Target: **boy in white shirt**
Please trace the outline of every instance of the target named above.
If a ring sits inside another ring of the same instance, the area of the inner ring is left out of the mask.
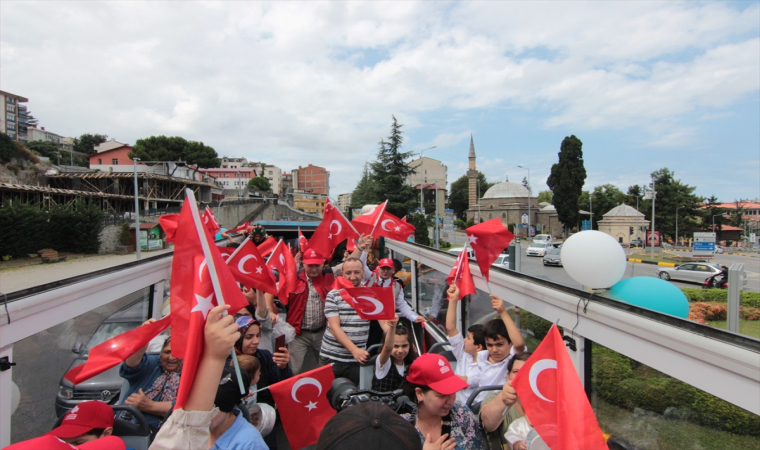
[[[503,300],[495,295],[491,295],[492,307],[501,318],[491,320],[486,323],[484,330],[486,349],[477,353],[477,364],[480,370],[478,386],[470,382],[471,387],[495,385],[503,385],[507,379],[507,365],[513,355],[527,350],[523,336],[507,312]],[[481,402],[489,393],[483,392],[476,398],[476,402]]]
[[[480,369],[477,363],[478,352],[482,351],[485,347],[484,332],[484,326],[480,324],[470,326],[467,331],[467,338],[463,337],[456,328],[456,319],[459,297],[459,291],[454,283],[448,289],[449,304],[446,319],[446,329],[450,345],[457,362],[455,374],[472,386],[458,391],[456,395],[456,401],[464,405],[472,392],[479,384]]]

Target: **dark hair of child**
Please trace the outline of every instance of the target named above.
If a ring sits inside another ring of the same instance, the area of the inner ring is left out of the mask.
[[[512,343],[505,325],[503,321],[499,317],[488,321],[485,325],[484,330],[484,337],[489,338],[493,340],[497,340],[501,337],[504,337],[508,343]]]

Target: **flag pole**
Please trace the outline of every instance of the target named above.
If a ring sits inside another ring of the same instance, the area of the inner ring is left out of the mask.
[[[283,241],[281,237],[277,244],[270,255],[267,259],[265,264],[268,265],[268,264],[272,257],[275,253],[282,242]],[[231,260],[231,257],[230,258]]]
[[[381,210],[375,222],[371,231],[370,236],[373,236],[377,225],[386,209],[388,200],[387,200],[380,206],[382,206]]]
[[[226,305],[223,294],[210,247],[206,238],[204,228],[202,224],[194,195],[192,190],[187,188],[185,192],[186,194],[185,201],[190,201],[190,207],[194,223],[203,251],[214,292],[218,305]],[[236,374],[241,395],[245,395],[249,387],[243,385],[239,364],[233,347],[231,354]],[[235,253],[241,249],[244,244],[237,248]],[[223,311],[223,316],[227,315],[227,311]]]
[[[457,268],[454,279],[454,283],[456,284],[456,280],[458,279],[458,275],[462,264],[464,260],[462,258],[464,252],[466,255],[466,250],[469,243],[470,242],[466,242],[465,245],[460,253],[460,254],[459,258],[460,262],[457,266]]]
[[[231,254],[229,258],[227,258],[227,261],[232,260],[232,259],[244,246],[248,244],[249,241],[252,242],[251,240],[246,238],[245,241],[247,242],[244,242],[237,247],[235,251]]]

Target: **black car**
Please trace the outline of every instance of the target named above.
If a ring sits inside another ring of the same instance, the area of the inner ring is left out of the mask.
[[[641,247],[643,248],[645,243],[642,239],[638,238],[636,239],[632,239],[630,242],[630,246],[633,247]]]
[[[61,377],[59,384],[59,391],[55,401],[56,416],[60,417],[79,403],[88,400],[100,400],[112,405],[118,400],[123,381],[119,374],[119,365],[75,386],[69,381]],[[78,354],[67,371],[86,362],[88,354],[91,349],[107,340],[141,325],[148,317],[147,302],[140,300],[121,309],[104,320],[92,334],[86,344],[78,343],[72,348],[73,352]]]

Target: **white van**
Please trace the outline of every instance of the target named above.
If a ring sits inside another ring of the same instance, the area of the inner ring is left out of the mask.
[[[459,247],[455,248],[452,248],[448,250],[447,249],[447,253],[457,256],[461,253],[463,247]],[[474,251],[470,248],[467,249],[468,257],[470,259],[475,259]]]
[[[547,234],[537,234],[533,239],[533,243],[552,243],[552,240],[551,235]]]

